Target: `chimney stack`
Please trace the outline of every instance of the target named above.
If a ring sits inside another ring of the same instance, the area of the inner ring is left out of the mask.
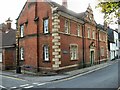
[[[6,19],[7,27],[7,29],[11,29],[11,25],[12,19],[11,21],[9,17],[7,21]]]
[[[67,8],[67,0],[62,0],[62,5]]]
[[[108,26],[108,25],[106,21],[104,21],[104,30],[107,30]]]

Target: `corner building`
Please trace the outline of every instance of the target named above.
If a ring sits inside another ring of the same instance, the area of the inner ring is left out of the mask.
[[[19,33],[19,59],[21,66],[30,67],[31,67],[35,70],[48,71],[56,71],[60,70],[67,69],[84,66],[97,64],[98,62],[102,61],[107,60],[107,33],[103,25],[103,29],[101,29],[95,21],[94,19],[93,12],[90,6],[90,4],[88,7],[86,11],[82,13],[76,13],[68,9],[67,8],[66,2],[65,4],[63,0],[63,5],[60,5],[54,2],[47,0],[46,0],[42,2],[31,2],[28,0],[25,4],[17,20],[18,31]],[[100,31],[104,33],[100,35],[106,39],[101,41],[100,41],[98,37],[98,32]],[[97,45],[101,43],[103,42],[102,47],[103,45],[103,47],[101,52],[100,46],[102,45]],[[101,54],[105,54],[102,57]]]

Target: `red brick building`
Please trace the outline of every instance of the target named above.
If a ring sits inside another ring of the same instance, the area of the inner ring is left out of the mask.
[[[0,69],[4,70],[13,69],[16,67],[16,46],[15,48],[16,40],[16,30],[12,29],[11,26],[11,22],[12,22],[9,18],[6,22],[8,23],[6,24],[0,24]]]
[[[64,2],[64,0],[63,1],[63,5],[60,5],[54,2],[48,0],[45,2],[26,2],[17,20],[18,26],[18,31],[20,32],[19,43],[19,55],[20,53],[19,59],[24,62],[23,65],[41,70],[59,70],[76,67],[81,66],[92,65],[100,62],[101,61],[107,60],[107,33],[104,27],[105,26],[99,25],[95,22],[93,12],[90,6],[90,4],[88,7],[86,11],[82,13],[76,13],[68,9],[67,8],[67,2]]]

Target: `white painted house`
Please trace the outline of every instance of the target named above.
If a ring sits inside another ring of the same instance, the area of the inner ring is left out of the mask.
[[[110,60],[111,60],[115,59],[119,57],[119,38],[118,31],[116,30],[110,29],[112,30],[114,39],[112,40],[115,40],[111,43],[110,44]]]

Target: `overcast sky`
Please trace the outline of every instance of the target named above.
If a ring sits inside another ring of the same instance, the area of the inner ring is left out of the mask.
[[[2,0],[0,3],[0,12],[1,10],[0,17],[0,23],[2,23],[6,21],[9,17],[13,20],[12,27],[13,28],[15,28],[15,24],[16,20],[15,20],[18,16],[24,5],[26,1],[27,0]],[[95,21],[98,23],[103,24],[103,16],[104,16],[102,13],[101,14],[99,9],[95,9],[95,7],[97,4],[98,3],[97,0],[68,0],[68,8],[78,13],[86,11],[87,8],[89,4],[90,4],[93,10]],[[62,3],[62,0],[52,0],[60,4]],[[114,28],[118,28],[117,25],[113,25],[111,26],[114,30]]]

